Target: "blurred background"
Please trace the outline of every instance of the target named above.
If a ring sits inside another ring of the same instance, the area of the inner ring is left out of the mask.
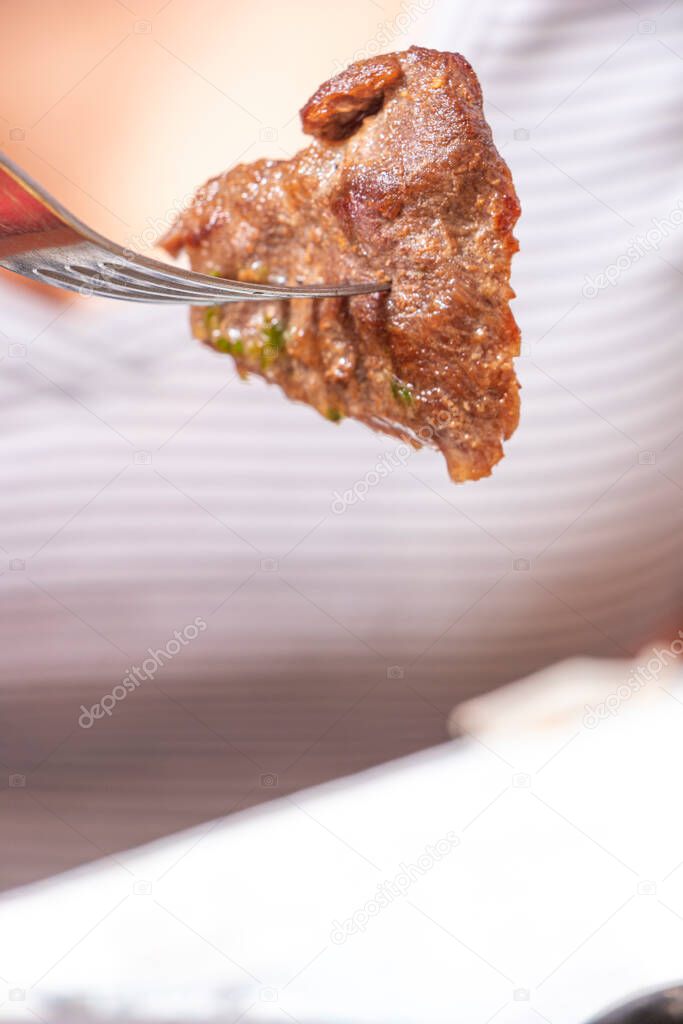
[[[337,428],[258,381],[239,382],[230,361],[194,343],[183,311],[130,306],[41,289],[0,271],[0,763],[0,873],[6,934],[18,935],[6,970],[6,1014],[70,1020],[85,1016],[237,1018],[368,1021],[435,1019],[579,1021],[634,985],[665,981],[677,972],[659,950],[679,943],[683,907],[656,887],[683,857],[683,839],[665,809],[675,803],[680,692],[656,670],[642,686],[650,712],[599,711],[659,649],[672,662],[681,621],[683,430],[681,422],[683,275],[683,7],[679,0],[511,0],[350,0],[344,5],[204,0],[1,0],[0,147],[78,216],[122,245],[158,257],[155,243],[206,177],[259,156],[287,158],[305,143],[296,113],[319,84],[352,61],[415,43],[463,52],[480,76],[496,144],[512,169],[523,209],[513,270],[514,311],[522,330],[522,422],[492,478],[455,488],[437,453],[419,452],[340,515],[334,496],[362,482],[395,443],[349,421]],[[402,862],[475,819],[487,827],[462,864],[435,881],[424,936],[408,915],[353,943],[358,959],[333,958],[289,1004],[276,993],[324,947],[335,952],[333,918],[343,922],[374,893],[376,877],[356,876],[345,856],[394,879]],[[530,1003],[533,984],[632,896],[655,895],[606,938],[589,985],[587,961],[559,975],[552,1002]],[[194,952],[179,945],[141,899],[168,867],[187,855],[188,872],[164,906],[202,937]],[[506,808],[549,759],[557,776],[537,819]],[[101,947],[81,941],[122,899],[126,915]],[[482,696],[544,669],[523,699]],[[187,853],[209,831],[217,841],[213,857],[201,863]],[[179,634],[186,640],[161,666],[148,661]],[[17,888],[106,858],[72,878]],[[661,935],[646,963],[634,935]],[[134,668],[143,678],[134,692],[119,696]],[[647,819],[647,855],[631,818]],[[171,835],[153,854],[125,852]],[[207,974],[198,967],[210,947],[219,959]],[[566,994],[584,985],[587,998],[577,1008]],[[122,877],[123,897],[110,888],[107,870]],[[427,965],[438,933],[452,937]],[[639,916],[665,900],[661,921]],[[340,877],[349,887],[334,904]]]

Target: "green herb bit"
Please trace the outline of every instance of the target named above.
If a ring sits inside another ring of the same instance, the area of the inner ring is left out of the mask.
[[[408,405],[412,403],[414,399],[410,386],[396,377],[393,377],[391,383],[391,388],[394,398]]]
[[[214,345],[219,351],[236,356],[242,356],[244,353],[244,345],[237,330],[231,330],[230,337],[220,336],[214,340]]]
[[[343,418],[343,413],[338,409],[333,407],[329,407],[326,412],[326,418],[332,422],[339,423]]]
[[[210,336],[211,336],[220,330],[220,306],[211,306],[204,309],[203,318],[204,325]]]
[[[272,364],[278,356],[286,350],[286,331],[280,322],[266,316],[261,330],[261,334],[263,341],[259,354],[259,361],[262,370],[267,370]]]
[[[286,337],[285,330],[281,323],[269,317],[265,317],[262,332],[267,347],[271,348],[274,352],[278,353],[286,350]]]

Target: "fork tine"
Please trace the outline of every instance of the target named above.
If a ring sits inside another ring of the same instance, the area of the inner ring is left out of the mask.
[[[185,301],[197,304],[219,304],[228,301],[263,301],[286,300],[295,297],[325,297],[330,295],[330,287],[316,285],[296,287],[277,285],[255,285],[186,272],[174,267],[162,270],[152,269],[146,264],[143,271],[133,261],[113,261],[109,258],[97,260],[107,281],[136,286],[146,285],[156,290],[162,285],[164,290],[171,290]],[[369,285],[356,285],[344,290],[342,294],[348,294],[353,287],[353,294],[367,293]],[[78,271],[84,269],[73,264],[71,269]],[[164,264],[158,263],[158,267],[165,268]]]
[[[176,285],[184,284],[190,288],[194,294],[203,294],[208,298],[213,297],[214,301],[277,300],[308,297],[315,298],[364,294],[388,290],[389,283],[362,283],[333,286],[321,284],[305,284],[294,286],[279,284],[261,284],[210,277],[137,255],[118,263],[103,261],[103,265],[110,266],[125,274],[144,273],[154,281],[172,282]]]
[[[136,289],[129,286],[119,286],[102,280],[96,273],[91,277],[74,272],[71,268],[62,270],[51,267],[36,268],[35,276],[48,283],[68,290],[101,297],[144,302],[187,303],[188,299],[161,289]]]
[[[73,291],[102,297],[152,302],[204,305],[216,305],[226,302],[226,296],[217,292],[211,295],[169,286],[159,287],[156,283],[152,286],[112,280],[110,275],[104,276],[99,270],[76,264],[68,264],[62,269],[51,267],[36,267],[33,275],[51,284]],[[263,301],[263,296],[241,295],[232,295],[232,301]]]
[[[238,287],[234,287],[232,282],[226,281],[222,283],[211,278],[211,286],[188,284],[174,274],[161,274],[139,269],[133,264],[116,263],[106,260],[102,260],[97,263],[102,269],[105,280],[136,287],[145,286],[156,289],[160,287],[183,297],[188,301],[209,299],[213,302],[224,301],[228,294],[236,299],[247,298],[248,294]],[[79,270],[82,268],[73,266],[72,269]]]
[[[153,302],[163,299],[182,304],[215,305],[231,301],[263,301],[263,295],[254,296],[250,294],[230,293],[229,297],[218,291],[211,293],[198,292],[172,284],[160,286],[157,282],[151,285],[137,282],[131,277],[120,276],[119,280],[115,280],[111,272],[104,273],[100,270],[85,266],[80,263],[68,263],[61,270],[53,267],[36,268],[36,274],[54,284],[76,290],[107,297],[125,298],[129,295],[141,297]],[[280,298],[274,292],[271,298]]]
[[[213,302],[220,302],[220,296],[215,291],[213,294],[197,292],[170,279],[161,283],[161,279],[157,280],[137,274],[127,268],[100,261],[99,266],[103,269],[97,269],[74,263],[69,264],[68,271],[89,281],[95,281],[102,287],[111,287],[119,291],[129,290],[134,293],[162,294],[182,302],[201,301],[208,298]]]

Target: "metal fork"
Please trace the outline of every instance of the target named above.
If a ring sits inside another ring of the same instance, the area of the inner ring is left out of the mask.
[[[20,274],[64,289],[121,300],[138,302],[210,305],[241,301],[350,296],[388,290],[391,284],[377,282],[293,286],[247,283],[212,277],[172,266],[125,249],[98,234],[76,218],[0,151],[0,265]]]

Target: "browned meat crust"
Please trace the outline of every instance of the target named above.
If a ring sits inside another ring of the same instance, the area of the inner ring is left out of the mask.
[[[340,140],[352,134],[366,116],[376,113],[381,107],[387,90],[402,78],[402,69],[398,56],[391,54],[355,64],[322,85],[301,111],[303,130],[308,134],[327,140]]]
[[[333,421],[349,415],[417,445],[428,444],[443,450],[452,479],[459,481],[488,475],[503,453],[502,442],[516,429],[519,411],[518,387],[512,360],[519,350],[519,332],[510,311],[510,259],[518,247],[512,231],[520,210],[509,170],[494,147],[483,113],[480,84],[463,56],[412,47],[409,51],[357,63],[321,87],[301,112],[304,128],[316,138],[290,161],[262,161],[238,167],[206,183],[164,241],[169,252],[187,249],[193,269],[229,278],[294,284],[391,279],[391,292],[351,298],[229,305],[192,312],[193,331],[199,339],[233,356],[241,373],[254,372],[281,386],[289,397],[307,402]]]

